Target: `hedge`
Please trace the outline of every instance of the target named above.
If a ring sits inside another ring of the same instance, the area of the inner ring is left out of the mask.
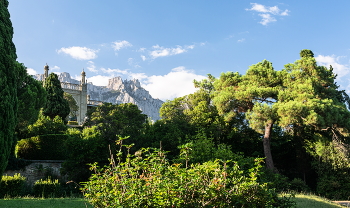
[[[34,160],[62,160],[66,159],[65,143],[69,136],[65,134],[49,134],[45,135],[41,135],[33,137],[27,139],[23,139],[18,142],[16,146],[16,152],[17,158],[27,159]]]
[[[2,176],[2,178],[0,184],[0,197],[2,198],[5,196],[14,197],[19,196],[22,194],[26,180],[27,179],[19,174],[15,174],[14,176],[6,176],[8,175]]]
[[[57,179],[55,180],[51,180],[53,179],[49,178],[45,180],[42,179],[37,181],[36,181],[33,187],[33,192],[34,196],[38,197],[42,197],[46,198],[51,197],[60,197],[61,195],[61,188],[60,184]]]

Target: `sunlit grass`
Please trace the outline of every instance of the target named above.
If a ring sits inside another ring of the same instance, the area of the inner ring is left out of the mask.
[[[299,208],[337,208],[341,207],[343,208],[345,207],[335,203],[334,203],[327,199],[313,195],[305,194],[296,194],[295,197],[296,207]]]
[[[3,208],[94,208],[87,201],[82,198],[45,198],[22,197],[16,198],[0,199],[0,207]],[[328,200],[324,198],[309,194],[296,194],[294,199],[293,199],[296,203],[296,208],[340,208],[340,207],[344,208],[344,206],[339,205]]]
[[[67,207],[72,208],[92,208],[93,206],[91,205],[82,198],[45,198],[47,199],[40,198],[24,197],[20,197],[22,198],[18,198],[2,199],[0,201],[0,207],[3,208],[63,208]]]

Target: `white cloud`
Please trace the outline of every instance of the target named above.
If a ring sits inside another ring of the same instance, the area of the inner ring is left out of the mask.
[[[102,68],[101,67],[101,71],[104,73],[109,74],[113,76],[118,76],[118,73],[120,76],[120,74],[124,75],[128,74],[128,70],[113,69],[109,68],[108,69]]]
[[[261,23],[263,25],[267,25],[268,23],[278,21],[273,17],[270,15],[272,14],[260,14],[258,15],[262,17],[262,20],[258,23]]]
[[[113,46],[114,50],[118,51],[123,48],[130,47],[132,46],[132,44],[125,40],[121,41],[119,41],[113,42],[112,48]]]
[[[129,76],[129,78],[134,79],[138,79],[140,81],[144,79],[146,79],[149,77],[144,73],[130,73]]]
[[[49,69],[52,71],[60,71],[60,67],[58,66],[54,66]]]
[[[79,60],[89,60],[97,58],[97,54],[98,50],[94,50],[86,47],[82,47],[74,46],[73,47],[65,48],[64,47],[58,50],[57,53],[64,53],[69,55],[73,58]]]
[[[96,73],[99,71],[95,68],[97,67],[95,66],[93,61],[88,61],[87,65],[88,63],[87,69],[92,72]]]
[[[156,45],[152,47],[153,49],[150,53],[151,58],[154,59],[156,58],[170,56],[180,54],[188,51],[188,49],[194,49],[195,46],[193,45],[187,46],[181,47],[183,46],[178,46],[175,48],[165,48],[161,46],[157,45]]]
[[[190,94],[198,90],[194,87],[193,80],[201,80],[207,78],[204,76],[195,74],[195,71],[189,70],[182,66],[172,69],[168,74],[162,75],[158,75],[148,76],[144,73],[133,73],[128,70],[112,69],[108,68],[108,69],[101,68],[102,71],[108,74],[108,76],[98,75],[88,78],[88,82],[92,82],[94,85],[101,86],[108,86],[108,80],[114,77],[118,76],[122,76],[122,78],[133,79],[137,79],[141,82],[141,86],[150,92],[152,97],[160,99],[164,101],[169,100],[186,95]]]
[[[170,70],[172,71],[165,75],[154,75],[149,77],[144,81],[142,86],[149,91],[152,97],[161,99],[162,101],[169,100],[195,92],[197,88],[194,88],[193,81],[194,79],[199,80],[205,79],[205,76],[195,74],[193,71],[189,70],[182,66]]]
[[[286,10],[281,13],[279,14],[282,16],[288,16],[290,11],[288,10]]]
[[[262,19],[259,23],[263,25],[266,25],[272,22],[273,22],[277,21],[275,17],[273,16],[288,16],[290,11],[287,9],[283,11],[276,6],[270,7],[256,3],[251,3],[252,7],[250,9],[246,9],[246,11],[251,11],[258,12],[260,17],[262,17]]]
[[[144,62],[147,58],[145,57],[147,56],[142,55],[139,57],[141,57]]]
[[[133,67],[136,68],[140,68],[141,66],[137,64],[139,63],[135,62],[133,58],[129,58],[128,60],[128,64]]]
[[[98,71],[96,68],[96,67],[93,61],[88,61],[87,64],[88,64],[87,69],[91,72],[97,73]]]
[[[140,48],[140,49],[136,51],[138,52],[143,52],[147,49],[145,48]]]
[[[339,63],[340,56],[338,57],[334,56],[336,55],[328,56],[319,55],[316,57],[315,58],[319,65],[326,66],[328,69],[331,64],[335,72],[338,76],[336,77],[339,78],[343,77],[348,74],[349,70],[349,66],[348,65],[344,65]]]
[[[109,76],[95,75],[97,76],[93,76],[89,78],[88,77],[88,82],[91,82],[95,85],[100,86],[107,86],[108,84],[108,80],[114,77],[115,76]]]
[[[237,40],[237,42],[244,42],[245,40],[245,38],[244,38]]]
[[[38,74],[37,71],[31,68],[26,68],[28,74],[30,75],[34,75]]]

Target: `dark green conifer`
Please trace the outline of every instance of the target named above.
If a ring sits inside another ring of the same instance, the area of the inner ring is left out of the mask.
[[[15,66],[17,56],[15,46],[12,41],[13,35],[13,31],[12,24],[10,20],[10,15],[8,10],[8,6],[9,2],[6,0],[1,0],[0,3],[0,179],[7,165],[9,156],[15,139],[14,135],[16,123],[17,105],[17,83],[16,78],[17,72]]]
[[[44,87],[47,93],[47,101],[45,106],[43,110],[43,115],[48,116],[52,119],[54,119],[57,115],[61,117],[63,120],[69,115],[70,111],[69,105],[67,100],[65,99],[64,98],[64,91],[63,91],[59,80],[57,75],[53,73],[52,73],[45,79],[44,83]]]

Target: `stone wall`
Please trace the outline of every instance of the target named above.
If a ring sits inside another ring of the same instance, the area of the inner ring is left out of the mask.
[[[63,161],[57,160],[30,160],[31,164],[27,165],[24,169],[25,170],[9,170],[5,171],[3,175],[13,176],[17,173],[19,173],[26,178],[28,185],[33,186],[34,182],[43,178],[48,175],[51,175],[59,179],[63,180],[67,179],[65,177],[61,175],[60,170],[62,166]]]

